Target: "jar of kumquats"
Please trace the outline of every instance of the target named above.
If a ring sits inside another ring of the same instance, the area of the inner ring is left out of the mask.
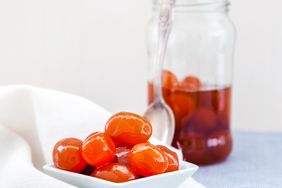
[[[171,34],[169,39],[168,46],[163,74],[163,93],[165,100],[173,110],[176,124],[176,131],[172,145],[182,150],[186,161],[198,164],[210,164],[224,160],[228,156],[232,149],[232,138],[230,130],[230,118],[233,56],[235,39],[235,28],[228,16],[229,1],[225,0],[176,0]],[[158,14],[160,0],[154,0],[153,7],[153,14],[149,24],[148,39],[149,71],[149,80],[148,85],[149,91],[148,100],[150,104],[153,100],[154,86],[152,81],[153,75],[152,66],[158,38]]]

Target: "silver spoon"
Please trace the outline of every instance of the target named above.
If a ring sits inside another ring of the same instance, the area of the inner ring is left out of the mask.
[[[149,106],[144,115],[151,123],[153,126],[153,135],[157,138],[162,142],[169,145],[171,144],[173,139],[175,128],[175,122],[174,118],[173,113],[169,106],[166,104],[162,94],[162,73],[165,57],[167,46],[168,39],[170,34],[172,23],[172,9],[174,5],[174,0],[162,0],[160,11],[159,24],[159,35],[158,48],[156,56],[154,62],[154,76],[153,80],[154,90],[154,99],[153,103]]]

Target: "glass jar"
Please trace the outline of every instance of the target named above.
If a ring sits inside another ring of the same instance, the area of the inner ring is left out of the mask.
[[[224,160],[228,156],[232,149],[232,138],[230,128],[231,91],[232,85],[233,59],[235,36],[235,28],[228,16],[229,1],[225,0],[176,0],[173,16],[173,24],[171,34],[169,40],[163,74],[163,95],[166,101],[172,109],[174,113],[176,125],[176,129],[172,145],[182,150],[185,160],[198,164],[210,164]],[[153,83],[152,85],[154,56],[157,48],[158,32],[159,0],[153,1],[153,14],[149,24],[148,39],[149,72],[148,91],[148,102],[152,104],[154,89]]]

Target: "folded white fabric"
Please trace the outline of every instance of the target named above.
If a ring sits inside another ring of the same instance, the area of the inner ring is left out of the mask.
[[[47,163],[52,163],[51,159],[52,149],[55,143],[60,139],[66,137],[72,137],[83,138],[92,132],[103,129],[103,126],[111,114],[101,107],[81,97],[46,89],[37,88],[29,86],[8,86],[0,88],[0,125],[0,153],[0,187],[11,188],[35,188],[39,187],[44,188],[68,187],[72,188],[73,186],[48,176],[41,172],[42,166]],[[203,186],[189,178],[181,187],[202,188]]]

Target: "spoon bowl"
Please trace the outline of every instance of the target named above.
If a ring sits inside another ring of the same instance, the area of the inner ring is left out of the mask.
[[[159,101],[156,101],[149,106],[144,115],[144,117],[148,119],[154,128],[153,135],[157,138],[163,143],[169,145],[171,145],[173,139],[175,128],[175,122],[172,110],[170,108],[163,100]]]

